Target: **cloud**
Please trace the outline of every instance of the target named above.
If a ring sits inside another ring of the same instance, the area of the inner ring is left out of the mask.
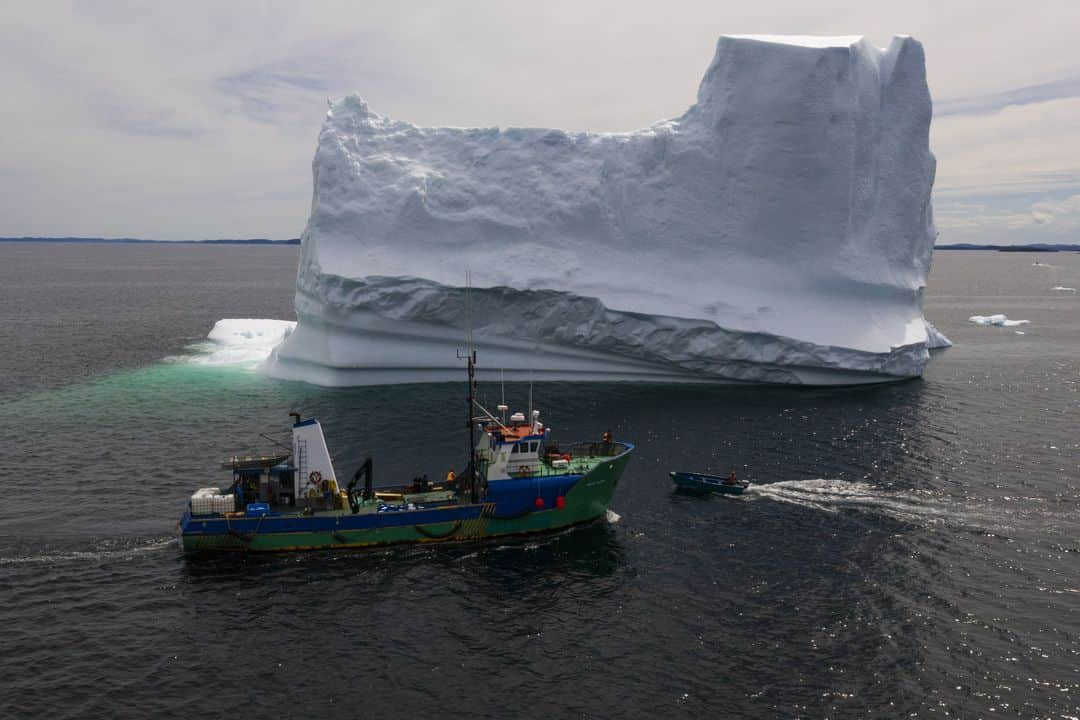
[[[912,34],[926,46],[930,85],[938,107],[931,141],[939,162],[937,203],[956,203],[955,222],[966,222],[958,206],[986,204],[987,217],[1028,215],[1025,231],[1058,232],[1066,213],[1037,211],[1049,222],[1034,223],[1031,205],[1080,194],[1080,48],[1075,41],[1080,5],[1062,0],[1029,0],[1023,4],[990,0],[954,0],[945,13],[939,3],[820,0],[811,9],[801,0],[717,3],[713,0],[671,0],[659,15],[653,5],[609,0],[555,0],[532,4],[487,0],[429,3],[333,0],[154,3],[98,0],[84,2],[0,3],[0,81],[5,93],[5,112],[0,114],[0,235],[97,235],[169,237],[295,237],[308,217],[311,193],[310,165],[327,98],[357,91],[378,113],[424,125],[518,125],[587,130],[629,130],[678,115],[690,105],[720,33],[864,34],[884,46],[895,32]]]
[[[1033,222],[1039,225],[1053,225],[1059,229],[1069,231],[1080,229],[1080,193],[1060,201],[1046,200],[1035,203],[1031,209],[1031,217]]]
[[[346,93],[351,87],[352,70],[347,61],[349,50],[359,39],[350,37],[349,42],[338,41],[327,47],[315,48],[304,54],[280,58],[272,62],[227,73],[213,80],[213,87],[223,101],[226,112],[237,110],[255,122],[298,124],[309,126],[317,108],[321,115],[324,100],[330,95]],[[372,91],[378,87],[379,83],[372,83]]]
[[[938,118],[961,114],[983,114],[992,113],[1011,106],[1035,104],[1057,99],[1080,97],[1080,75],[1066,79],[978,96],[943,100],[935,103],[934,115]]]
[[[938,245],[968,242],[986,244],[1055,243],[1074,243],[1080,241],[1080,194],[1057,198],[1044,198],[1023,202],[1004,196],[989,196],[982,202],[938,202],[935,206],[935,223],[939,231]]]
[[[1057,193],[1072,190],[1080,191],[1080,96],[1027,105],[1010,106],[990,115],[959,114],[935,119],[931,127],[931,146],[938,158],[938,174],[935,185],[936,196],[957,198],[990,193],[1006,194]]]
[[[257,68],[228,75],[218,79],[215,83],[216,88],[229,100],[233,100],[239,110],[255,121],[266,123],[276,122],[286,115],[292,116],[294,109],[315,97],[326,95],[329,85],[320,75],[286,71],[269,68]]]
[[[940,234],[939,243],[965,242],[974,237],[981,237],[989,232],[1014,231],[1026,229],[1033,225],[1033,217],[1029,211],[1014,211],[994,207],[988,204],[966,203],[945,203],[936,203],[935,210],[935,222]],[[960,235],[966,239],[959,240]]]
[[[91,113],[96,119],[100,126],[124,134],[192,139],[198,138],[205,131],[201,125],[184,119],[175,107],[155,106],[149,103],[134,103],[128,102],[108,92],[101,92],[91,97],[88,103]]]

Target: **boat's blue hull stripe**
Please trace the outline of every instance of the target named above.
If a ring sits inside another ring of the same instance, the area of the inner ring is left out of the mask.
[[[488,494],[481,504],[452,506],[421,509],[334,515],[330,516],[272,515],[261,517],[226,518],[215,516],[192,516],[189,510],[181,519],[181,532],[186,535],[213,535],[258,533],[263,534],[305,532],[334,532],[432,524],[478,519],[485,504],[494,506],[494,515],[498,517],[515,516],[533,510],[538,497],[544,501],[544,507],[553,508],[558,496],[564,496],[583,476],[579,474],[569,475],[500,480],[490,483]]]

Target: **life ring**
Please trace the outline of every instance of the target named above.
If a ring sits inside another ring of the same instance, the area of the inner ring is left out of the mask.
[[[309,483],[313,485],[318,486],[322,478],[320,471],[312,471],[309,475]]]

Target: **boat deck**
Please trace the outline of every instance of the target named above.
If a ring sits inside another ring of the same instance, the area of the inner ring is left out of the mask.
[[[359,502],[356,512],[339,499],[328,499],[322,496],[298,499],[296,506],[269,502],[269,517],[333,518],[348,515],[360,515],[455,507],[472,504],[469,499],[452,488],[441,483],[430,485],[425,491],[412,484],[374,487],[375,498]],[[559,457],[545,457],[536,465],[514,474],[510,478],[493,482],[506,482],[564,477],[574,477],[586,475],[603,463],[623,454],[630,446],[616,442],[597,442],[593,443],[577,443],[563,448],[570,457],[566,465],[554,465]],[[259,517],[240,510],[226,515],[231,518]],[[219,513],[197,517],[223,517]],[[338,507],[327,507],[332,503]]]

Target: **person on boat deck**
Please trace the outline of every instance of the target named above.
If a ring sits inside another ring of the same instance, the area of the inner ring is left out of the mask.
[[[446,484],[452,484],[456,478],[456,474],[453,469],[450,469],[446,476]]]
[[[237,497],[237,507],[242,508],[256,496],[248,486],[250,485],[243,475],[238,474],[233,476],[232,483],[232,487],[228,489]],[[258,487],[256,484],[254,492],[258,493]]]
[[[729,475],[726,481],[726,485],[734,485],[738,484],[738,482],[735,471],[733,469]]]

